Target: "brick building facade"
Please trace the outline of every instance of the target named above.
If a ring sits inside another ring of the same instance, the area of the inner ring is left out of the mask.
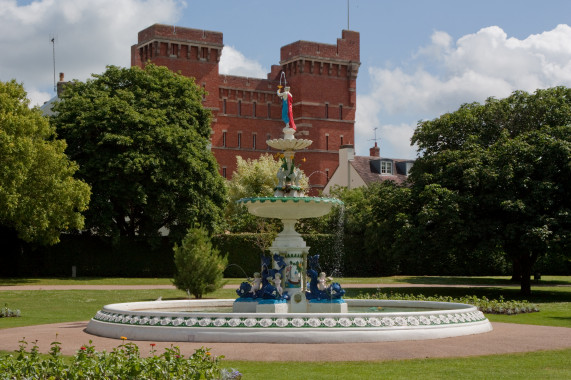
[[[339,146],[354,143],[354,128],[356,105],[356,82],[360,61],[360,37],[358,32],[344,30],[336,45],[304,41],[297,41],[281,48],[279,65],[273,65],[266,79],[251,78],[219,74],[219,63],[223,46],[223,34],[216,32],[155,24],[139,32],[138,43],[131,48],[131,65],[141,67],[147,62],[166,67],[183,75],[195,78],[197,84],[208,92],[203,104],[213,112],[212,135],[212,150],[220,166],[220,173],[229,179],[236,167],[236,156],[254,159],[267,152],[276,153],[267,146],[266,140],[282,137],[281,100],[276,94],[280,76],[284,71],[293,96],[293,114],[297,128],[296,137],[313,140],[313,145],[296,156],[307,160],[300,166],[310,178],[311,193],[315,193],[324,187],[338,165]]]

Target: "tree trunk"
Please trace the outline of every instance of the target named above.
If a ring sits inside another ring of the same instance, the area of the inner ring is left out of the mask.
[[[521,272],[520,294],[524,296],[531,296],[531,269],[532,265],[531,260],[528,253],[522,255],[520,260],[519,260]]]
[[[512,258],[512,276],[510,280],[512,282],[520,283],[522,279],[522,270],[520,260],[516,258]]]

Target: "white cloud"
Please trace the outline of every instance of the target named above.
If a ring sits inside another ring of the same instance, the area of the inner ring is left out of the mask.
[[[15,79],[22,83],[33,99],[33,104],[41,104],[54,94],[49,92],[53,85],[53,60],[50,36],[56,36],[55,51],[56,71],[65,73],[66,80],[76,79],[84,80],[90,77],[92,73],[102,73],[107,65],[130,66],[130,46],[137,42],[137,32],[155,23],[173,23],[178,19],[185,4],[180,0],[39,0],[26,5],[20,5],[14,0],[0,0],[0,50],[2,54],[0,61],[0,80],[5,81]]]
[[[476,33],[463,36],[453,44],[449,35],[441,31],[434,32],[430,44],[419,49],[409,62],[405,62],[402,67],[390,68],[370,67],[371,91],[359,97],[356,125],[356,135],[367,135],[372,138],[373,128],[377,127],[389,143],[395,142],[394,153],[405,152],[403,143],[397,141],[397,137],[406,139],[407,147],[417,121],[421,119],[431,119],[443,113],[456,110],[462,103],[482,102],[489,97],[505,97],[515,90],[534,91],[539,88],[546,88],[560,85],[571,86],[571,26],[561,24],[552,30],[530,36],[522,40],[508,37],[500,27],[494,26],[481,29]],[[406,71],[403,67],[415,66],[413,71]]]
[[[416,127],[416,123],[408,124],[406,123],[402,123],[397,125],[391,124],[382,124],[380,130],[380,137],[381,137],[379,145],[381,149],[381,152],[385,152],[383,155],[390,158],[412,158],[416,157],[416,152],[417,146],[410,146],[410,139]]]
[[[246,58],[242,53],[231,46],[224,46],[219,66],[219,70],[220,74],[242,76],[256,78],[267,78],[267,73],[259,62]]]
[[[357,104],[355,135],[355,144],[358,155],[369,155],[369,148],[373,146],[375,137],[380,148],[380,153],[382,157],[397,158],[412,158],[416,157],[416,148],[410,146],[410,139],[417,123],[402,123],[398,124],[382,123],[379,121],[380,105],[372,96],[366,95],[358,95]]]
[[[30,105],[32,106],[37,105],[41,106],[42,105],[54,96],[53,92],[48,92],[40,91],[34,88],[27,90],[27,97],[30,101]]]

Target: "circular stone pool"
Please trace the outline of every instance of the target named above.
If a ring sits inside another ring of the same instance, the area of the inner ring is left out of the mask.
[[[95,315],[88,325],[86,331],[95,335],[118,339],[123,336],[131,340],[167,341],[279,343],[342,343],[433,339],[475,334],[491,331],[492,326],[483,313],[473,306],[464,304],[440,302],[345,299],[350,308],[366,308],[367,312],[333,313],[288,313],[284,314],[262,313],[205,312],[201,310],[232,306],[234,299],[222,300],[184,300],[123,303],[107,305]],[[420,307],[425,311],[371,312],[371,308],[396,308],[400,310],[416,310]],[[175,311],[174,310],[192,309],[197,311]]]

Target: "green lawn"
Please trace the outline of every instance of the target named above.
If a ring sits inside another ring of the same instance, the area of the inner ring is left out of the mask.
[[[571,379],[571,366],[568,361],[571,356],[571,349],[567,350],[531,352],[530,353],[460,358],[402,360],[397,361],[337,362],[274,362],[266,363],[262,362],[224,361],[224,366],[236,368],[245,374],[244,379],[341,379],[345,380],[380,379],[531,379]]]

